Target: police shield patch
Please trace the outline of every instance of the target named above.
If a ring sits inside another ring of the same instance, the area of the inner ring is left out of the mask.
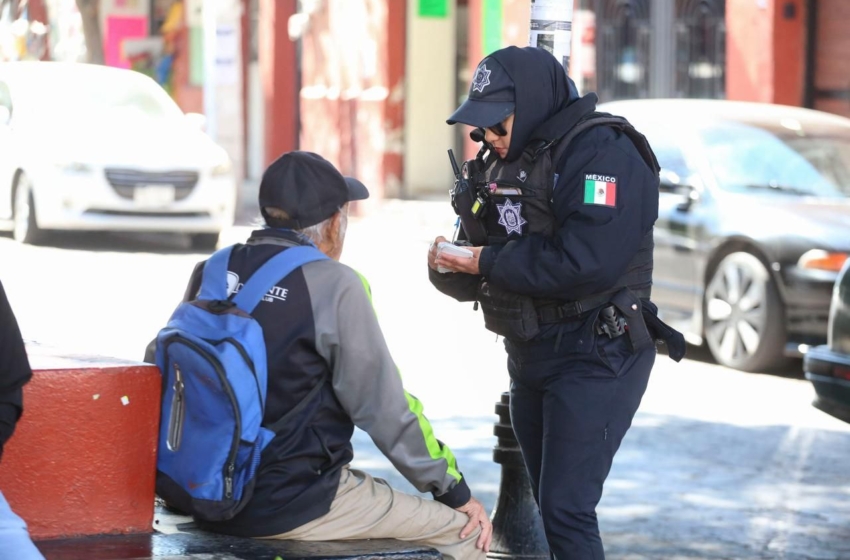
[[[498,223],[505,227],[508,236],[512,233],[523,234],[523,227],[528,222],[521,216],[522,203],[518,203],[514,204],[510,199],[506,199],[505,204],[497,204],[497,208],[500,214]]]

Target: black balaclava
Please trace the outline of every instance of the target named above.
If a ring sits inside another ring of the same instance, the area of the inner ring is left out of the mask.
[[[579,98],[577,88],[555,57],[544,49],[532,47],[519,48],[512,46],[494,52],[487,58],[493,58],[502,66],[514,82],[515,90],[515,109],[511,140],[506,160],[513,161],[520,157],[533,132],[543,123],[569,104]]]

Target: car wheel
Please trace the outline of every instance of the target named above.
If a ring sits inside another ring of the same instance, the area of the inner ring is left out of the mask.
[[[45,235],[43,230],[38,227],[34,202],[31,185],[27,176],[22,172],[18,178],[15,185],[13,203],[13,237],[17,242],[22,243],[33,244],[43,240]]]
[[[704,294],[704,329],[705,339],[713,357],[722,365],[747,372],[764,371],[780,365],[784,361],[785,327],[783,306],[773,279],[764,264],[753,254],[746,252],[734,252],[724,257],[712,272]]]
[[[217,248],[219,237],[219,233],[200,233],[190,235],[191,247],[196,250],[213,251]]]

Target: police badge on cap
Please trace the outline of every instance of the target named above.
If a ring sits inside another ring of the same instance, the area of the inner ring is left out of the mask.
[[[491,71],[487,69],[486,64],[481,64],[477,69],[472,84],[472,90],[483,93],[485,88],[490,84],[490,78]]]

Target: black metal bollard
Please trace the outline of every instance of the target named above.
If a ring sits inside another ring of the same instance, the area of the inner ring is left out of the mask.
[[[495,405],[499,419],[494,428],[494,433],[498,439],[494,452],[494,461],[502,466],[502,471],[498,499],[492,515],[492,520],[494,533],[489,557],[499,559],[518,558],[516,559],[551,558],[541,518],[533,496],[531,485],[511,423],[510,414],[510,393],[503,393],[500,402]]]

